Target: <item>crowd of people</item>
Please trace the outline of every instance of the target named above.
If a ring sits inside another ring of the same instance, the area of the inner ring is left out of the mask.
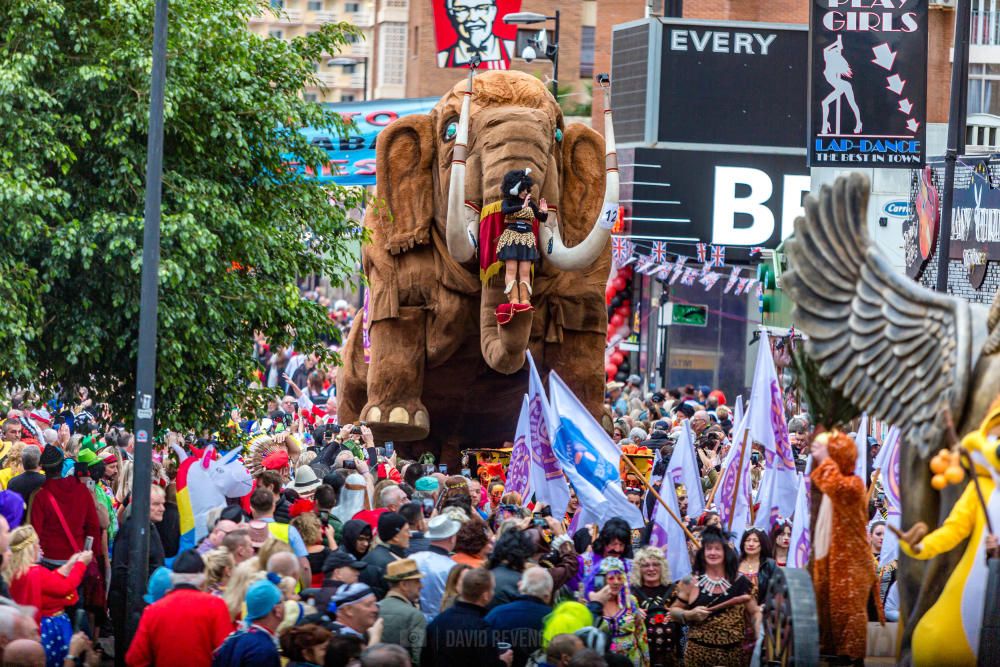
[[[243,451],[251,493],[220,502],[204,515],[203,539],[185,549],[184,481],[178,451],[208,462],[226,454],[211,436],[166,432],[155,444],[150,506],[148,586],[138,630],[129,642],[128,611],[129,535],[142,528],[131,518],[133,436],[82,388],[69,405],[43,404],[26,392],[11,396],[0,440],[0,596],[0,639],[4,664],[216,665],[434,666],[477,665],[747,665],[760,627],[762,605],[775,572],[788,564],[790,523],[780,516],[770,532],[748,528],[735,545],[711,503],[699,516],[688,516],[683,487],[676,489],[682,516],[693,538],[688,545],[694,575],[673,578],[663,549],[649,545],[651,524],[639,530],[616,518],[599,525],[575,525],[579,503],[573,494],[566,508],[552,508],[504,490],[503,471],[486,464],[449,475],[429,454],[404,460],[389,443],[377,443],[367,424],[338,424],[332,375],[318,367],[316,357],[294,355],[280,364],[263,364],[262,380],[289,390],[257,420],[233,415],[231,425],[268,448],[258,459]],[[615,416],[613,439],[625,451],[630,446],[656,452],[651,478],[660,478],[686,421],[694,436],[704,490],[713,488],[732,436],[732,413],[721,391],[691,386],[647,393],[640,378],[607,385],[607,408]],[[894,614],[894,567],[885,567],[872,602],[872,616]],[[808,419],[803,414],[788,423],[796,458],[805,462]],[[875,568],[885,526],[876,493],[872,503],[871,543]],[[625,494],[649,516],[650,497],[633,476],[624,475]]]

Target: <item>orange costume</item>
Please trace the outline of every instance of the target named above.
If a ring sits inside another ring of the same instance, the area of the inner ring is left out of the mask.
[[[811,472],[811,481],[824,495],[815,523],[813,573],[821,637],[821,653],[829,655],[846,655],[853,659],[864,659],[866,652],[867,617],[867,599],[876,580],[866,528],[865,484],[854,472],[857,449],[853,439],[841,432],[829,435],[828,447],[829,457]]]

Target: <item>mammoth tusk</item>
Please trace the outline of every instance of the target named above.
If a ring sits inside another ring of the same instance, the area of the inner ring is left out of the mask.
[[[553,220],[554,224],[543,225],[541,231],[542,247],[547,249],[546,258],[558,269],[568,271],[576,271],[590,268],[603,251],[610,236],[610,232],[618,218],[619,204],[619,177],[609,89],[605,86],[605,106],[604,119],[606,148],[605,157],[606,179],[604,201],[601,211],[590,232],[582,242],[571,248],[567,248],[562,240],[558,225],[558,220]]]
[[[475,255],[476,247],[471,238],[471,226],[468,220],[468,210],[464,203],[466,176],[466,160],[468,152],[468,135],[470,108],[475,68],[470,67],[467,89],[464,93],[452,160],[449,187],[446,226],[446,242],[449,253],[457,262],[466,262]],[[478,240],[478,226],[474,235]]]

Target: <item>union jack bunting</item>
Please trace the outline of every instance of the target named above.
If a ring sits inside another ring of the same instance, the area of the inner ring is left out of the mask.
[[[621,267],[627,262],[631,255],[632,251],[631,242],[628,238],[621,236],[612,236],[612,254],[613,262],[616,267]]]
[[[651,257],[654,262],[658,264],[661,264],[665,262],[667,253],[666,246],[666,242],[662,241],[654,241],[651,248]]]
[[[696,243],[697,254],[697,258],[699,263],[705,263],[707,254],[707,243]]]
[[[671,278],[669,283],[674,284],[678,280],[685,269],[684,265],[688,258],[683,256],[679,256],[674,266],[674,270]]]
[[[755,247],[751,247],[749,253],[751,257],[755,256],[759,256],[762,252],[764,247],[756,246]]]
[[[699,273],[696,269],[692,268],[685,268],[682,275],[680,279],[680,283],[686,286],[690,286],[694,284],[695,279],[698,277]]]
[[[711,260],[710,265],[716,267],[725,267],[725,246],[711,246]]]

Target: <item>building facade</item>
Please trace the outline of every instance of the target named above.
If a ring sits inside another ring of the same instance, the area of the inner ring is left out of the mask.
[[[372,84],[371,71],[375,26],[375,0],[361,0],[350,2],[342,0],[270,0],[270,10],[250,20],[250,30],[258,35],[287,40],[315,32],[322,24],[346,22],[358,28],[362,34],[338,54],[331,54],[316,66],[318,85],[303,89],[304,99],[319,102],[352,102],[371,98]]]

